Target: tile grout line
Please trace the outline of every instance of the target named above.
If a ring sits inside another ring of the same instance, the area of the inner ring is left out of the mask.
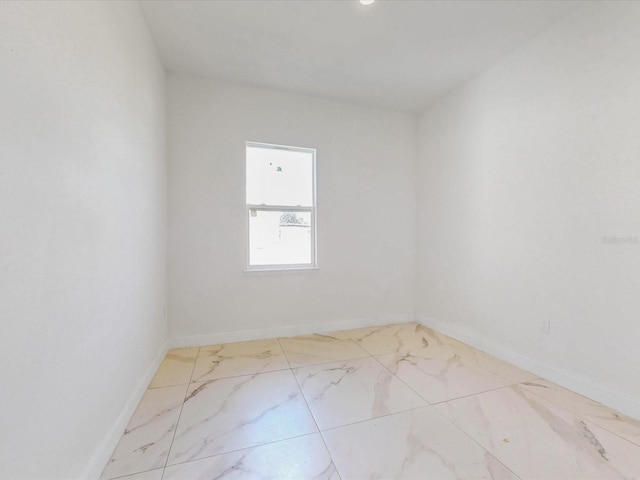
[[[333,359],[329,361],[319,363],[303,364],[295,366],[296,367],[291,366],[290,369],[300,369],[304,368],[317,367],[329,365],[335,363],[345,362],[353,360],[361,360],[366,359],[370,357],[368,352],[366,356],[350,358],[346,359]]]
[[[311,432],[280,439],[269,441],[255,445],[212,454],[192,459],[180,461],[166,466],[165,468],[197,462],[201,460],[209,459],[247,450],[253,450],[265,446],[272,445],[278,443],[297,439],[316,434],[318,432]],[[108,479],[111,480],[120,480],[119,479]]]
[[[288,367],[272,371],[237,375],[222,378],[233,378],[245,376],[254,375],[265,373],[271,373],[275,371],[283,371],[290,370],[302,397],[306,404],[309,412],[316,425],[318,431],[275,440],[252,446],[206,456],[196,459],[179,462],[170,465],[166,464],[165,469],[168,466],[180,465],[191,462],[214,457],[245,450],[249,450],[268,445],[316,434],[320,434],[326,449],[329,454],[331,462],[334,466],[338,475],[337,468],[320,430],[316,420],[310,408],[295,374],[293,370],[321,365],[326,365],[332,363],[348,361],[349,360],[334,360],[318,364],[304,365],[293,367],[287,355],[287,351],[282,347],[281,338],[296,338],[294,337],[276,337],[275,339],[278,343],[285,359],[288,365]],[[362,349],[365,356],[357,358],[358,360],[368,358],[373,356],[367,351]],[[355,341],[348,339],[351,342],[357,345]],[[191,379],[189,385],[202,382],[197,382],[191,383]]]
[[[481,391],[449,399],[435,402],[431,405],[435,406],[440,405],[451,402],[464,399],[475,396],[481,395],[499,390],[513,387],[513,386],[517,384],[508,384],[485,390]]]
[[[241,377],[252,375],[256,375],[260,374],[269,373],[279,372],[288,370],[291,367],[286,367],[284,368],[279,368],[272,370],[263,370],[251,373],[243,373],[235,375],[224,376],[206,379],[207,380],[200,380],[190,381],[189,385],[193,385],[205,383],[220,380],[226,380]]]
[[[495,373],[489,369],[486,370],[509,383],[505,385],[488,390],[450,399],[432,403],[421,395],[379,360],[376,356],[381,356],[386,354],[375,355],[371,354],[377,361],[393,375],[421,398],[425,400],[430,406],[435,406],[457,400],[516,386],[519,386],[527,382],[533,381],[543,377],[538,377],[524,381],[515,381],[507,376]],[[498,457],[483,446],[461,427],[443,414],[436,408],[437,413],[453,425],[468,437],[481,448],[494,458],[509,471],[519,478],[522,478],[503,463]],[[640,446],[631,441],[610,430],[596,421],[590,420],[596,425],[612,434],[633,445]],[[525,390],[544,400],[549,402],[570,413],[575,414],[575,413],[551,400],[547,399],[533,391]],[[331,430],[345,426],[362,422],[354,422],[354,423],[332,428],[326,431]],[[585,419],[583,415],[577,415],[580,419]],[[393,353],[406,353],[404,352],[390,352]],[[513,365],[505,361],[508,365],[513,366]],[[475,348],[469,345],[466,345],[471,348]],[[383,417],[374,417],[378,419]]]
[[[426,402],[429,407],[433,405],[428,399],[424,398],[424,396],[419,393],[400,377],[396,374],[376,357],[377,356],[372,356],[375,360],[393,376],[397,379],[413,392]],[[386,355],[387,354],[382,354],[378,356]],[[402,351],[397,353],[403,353]]]
[[[377,361],[393,375],[421,398],[425,400],[428,404],[433,406],[455,400],[469,397],[475,395],[485,393],[507,387],[518,385],[525,382],[516,382],[503,376],[486,369],[486,372],[490,373],[499,377],[508,382],[504,385],[487,390],[472,393],[465,395],[436,402],[432,402],[418,392],[399,376],[377,358],[386,355],[409,354],[414,350],[425,348],[434,348],[432,347],[426,347],[419,347],[415,349],[412,348],[405,351],[398,351],[387,353],[383,353],[376,355],[372,355]],[[450,347],[452,345],[445,344],[441,345]],[[432,375],[421,372],[425,375],[430,376]],[[435,347],[442,346],[439,345]],[[475,348],[470,346],[469,346],[471,348]]]
[[[145,470],[139,472],[131,473],[125,475],[114,477],[109,478],[108,480],[126,480],[127,478],[146,473],[151,472],[158,470],[163,470],[163,467],[156,467],[158,468],[153,468]]]
[[[175,429],[173,433],[172,440],[168,450],[166,459],[163,467],[162,468],[162,475],[160,479],[161,480],[163,479],[165,474],[170,455],[175,439],[178,430],[179,424],[184,407],[191,382],[195,369],[196,363],[200,353],[202,347],[198,347],[198,351],[196,354],[193,365],[188,384],[187,384],[179,415],[175,425]]]
[[[395,412],[391,412],[369,418],[343,424],[323,429],[318,428],[320,433],[333,430],[344,427],[357,424],[368,421],[386,417],[418,409],[432,406],[429,402],[416,392],[409,386],[392,372],[374,356],[369,353],[369,357],[341,360],[335,360],[331,362],[322,364],[311,365],[300,367],[296,367],[295,370],[299,370],[316,367],[317,366],[323,366],[334,364],[343,364],[349,362],[360,360],[366,360],[370,358],[376,361],[380,366],[405,385],[421,399],[425,401],[425,404]]]
[[[410,349],[405,351],[398,351],[389,353],[385,353],[373,356],[376,360],[394,376],[426,402],[431,406],[437,405],[442,403],[463,398],[481,393],[485,393],[485,391],[479,392],[474,393],[437,402],[432,402],[428,399],[418,392],[399,376],[395,373],[388,367],[377,358],[385,355],[404,354],[410,354],[413,349]],[[509,386],[516,385],[513,383],[494,388],[495,389],[486,390],[486,392],[495,390]],[[431,375],[421,372],[425,375],[429,376]],[[428,347],[418,347],[421,348],[430,348]]]
[[[289,360],[286,350],[284,349],[280,340],[281,337],[277,337],[276,339],[280,348],[283,353],[285,359],[287,363],[289,370],[292,370],[291,363]],[[284,338],[288,338],[290,337],[286,337]]]
[[[342,342],[348,342],[356,346],[362,350],[363,355],[347,359],[334,359],[326,361],[322,361],[317,363],[305,364],[298,365],[295,367],[292,366],[287,354],[287,352],[280,341],[283,339],[296,339],[299,337],[278,337],[277,339],[280,344],[281,349],[282,349],[289,364],[289,368],[294,369],[317,366],[320,365],[325,365],[349,360],[362,359],[372,356],[371,354],[345,333],[348,338],[344,339],[334,338],[331,340]],[[309,334],[304,337],[309,337],[314,335],[325,336],[329,334]],[[336,331],[335,333],[347,332],[345,331]]]
[[[433,406],[426,404],[428,405],[422,405],[404,410],[396,412],[389,413],[353,422],[324,429],[319,432],[321,433],[328,432],[342,428],[351,426],[359,424],[392,416],[399,415],[416,410],[430,408]]]
[[[301,396],[304,401],[311,416],[315,424],[319,434],[322,440],[326,450],[329,455],[330,460],[334,467],[339,478],[343,478],[339,471],[337,466],[320,428],[316,419],[311,409],[298,380],[285,352],[285,357],[290,367],[291,373],[298,387]],[[281,344],[278,337],[278,342],[284,353],[284,349]]]
[[[378,356],[391,355],[389,354],[381,354],[373,357],[385,368],[393,375],[415,393],[427,402],[428,405],[433,406],[439,405],[444,403],[469,397],[501,389],[518,385],[525,382],[520,382],[508,383],[504,385],[489,389],[476,392],[461,396],[439,401],[435,402],[432,402],[415,390],[412,387],[377,358]],[[390,354],[395,354],[410,353],[411,349],[404,352],[393,352]],[[513,381],[497,374],[496,375],[509,382]]]
[[[387,414],[344,424],[322,430],[315,419],[297,379],[294,372],[294,376],[304,398],[321,435],[326,447],[326,442],[322,433],[348,426],[354,425],[368,421],[386,417],[432,406],[429,402],[416,392],[383,364],[377,359],[375,355],[371,353],[362,346],[352,337],[347,332],[348,331],[339,331],[348,336],[350,341],[359,346],[369,356],[344,360],[334,360],[330,362],[318,364],[308,365],[294,368],[299,369],[324,365],[328,365],[334,363],[342,363],[354,360],[361,360],[369,358],[373,359],[385,369],[404,384],[420,398],[426,402],[426,405],[422,405],[397,412],[391,412]],[[391,352],[391,354],[397,353],[399,352]],[[327,445],[327,450],[331,453]],[[387,354],[378,354],[382,356]],[[336,467],[337,470],[337,465],[333,462]]]
[[[161,480],[164,475],[164,471],[173,442],[184,403],[184,398],[186,398],[186,393],[190,384],[191,377],[188,383],[181,383],[164,385],[153,387],[148,386],[145,392],[153,391],[178,387],[181,386],[185,386],[185,392],[180,409],[180,413],[176,422],[176,431],[174,431],[174,435],[168,449],[167,455],[167,459],[164,466],[157,467],[130,473],[123,475],[109,478],[108,480],[118,480],[122,479],[124,480],[128,477],[157,470],[162,470]],[[201,347],[183,347],[186,348],[196,348],[199,350],[196,354],[191,374],[192,377],[198,356]],[[161,364],[153,375],[157,374],[160,369]]]
[[[518,479],[524,478],[509,467],[495,454],[490,451],[481,444],[472,436],[459,425],[451,419],[442,413],[436,408],[434,408],[435,412],[443,419],[448,422],[456,428],[476,444],[484,451],[492,457],[496,459],[502,466],[510,472]],[[508,386],[500,388],[509,388]],[[445,401],[440,403],[446,403]]]
[[[192,347],[198,349],[177,419],[164,466],[124,475],[113,479],[124,480],[138,474],[161,470],[160,479],[164,479],[167,467],[215,457],[235,452],[254,449],[259,447],[294,439],[301,438],[319,433],[337,475],[341,476],[325,437],[325,433],[354,425],[395,415],[399,415],[423,408],[431,408],[471,397],[475,397],[501,390],[518,387],[537,398],[573,415],[582,420],[587,420],[607,432],[636,447],[640,446],[599,423],[596,416],[596,421],[591,420],[587,414],[579,414],[553,400],[544,397],[534,390],[530,390],[524,387],[526,383],[545,379],[541,377],[516,382],[505,376],[494,372],[487,367],[487,371],[509,383],[490,389],[432,403],[403,380],[378,358],[389,354],[381,353],[375,355],[363,347],[349,334],[345,333],[348,341],[358,346],[367,356],[344,360],[333,360],[317,364],[304,365],[293,367],[282,344],[281,339],[296,337],[275,337],[288,366],[277,370],[261,371],[250,375],[290,370],[298,387],[300,393],[317,428],[317,432],[306,433],[288,438],[279,439],[226,452],[217,453],[193,460],[187,460],[169,465],[168,463],[180,422],[184,407],[186,398],[193,381],[197,361],[203,347]],[[384,369],[419,397],[425,401],[425,405],[332,427],[324,430],[320,429],[318,422],[311,408],[295,372],[304,368],[321,366],[358,360],[365,360],[371,357]],[[461,432],[518,479],[522,478],[511,469],[497,456],[486,448],[461,426],[442,412],[440,408],[436,408],[436,413],[447,422]],[[398,354],[409,353],[411,349],[404,351],[391,352],[391,354]],[[248,375],[244,374],[221,378],[232,378]],[[151,388],[147,387],[147,391],[164,388],[160,387]],[[477,350],[473,346],[462,343],[470,348]],[[571,390],[565,389],[569,392],[579,395]],[[621,424],[627,424],[622,419]],[[511,366],[509,362],[503,362]],[[176,385],[168,385],[169,388]],[[603,409],[607,407],[600,405]],[[587,400],[593,401],[583,396]]]

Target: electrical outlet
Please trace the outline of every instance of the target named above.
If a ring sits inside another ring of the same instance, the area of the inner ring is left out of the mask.
[[[550,321],[549,319],[545,319],[541,321],[540,328],[542,333],[546,334],[550,334]]]

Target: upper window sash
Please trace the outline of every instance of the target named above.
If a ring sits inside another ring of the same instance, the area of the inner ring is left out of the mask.
[[[315,203],[314,199],[315,195],[314,186],[315,150],[295,147],[287,147],[267,145],[247,142],[246,177],[246,203],[252,205],[290,206],[313,207]]]

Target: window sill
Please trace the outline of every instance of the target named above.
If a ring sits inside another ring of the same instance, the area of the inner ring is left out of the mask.
[[[313,267],[274,267],[254,269],[245,269],[244,273],[253,274],[268,273],[266,274],[281,273],[293,273],[300,272],[298,273],[318,271],[318,267],[317,266]]]

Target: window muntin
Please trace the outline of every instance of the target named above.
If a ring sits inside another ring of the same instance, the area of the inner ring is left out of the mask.
[[[310,268],[316,266],[315,215],[315,149],[293,147],[246,142],[246,200],[248,224],[248,244],[247,267],[250,270]]]

